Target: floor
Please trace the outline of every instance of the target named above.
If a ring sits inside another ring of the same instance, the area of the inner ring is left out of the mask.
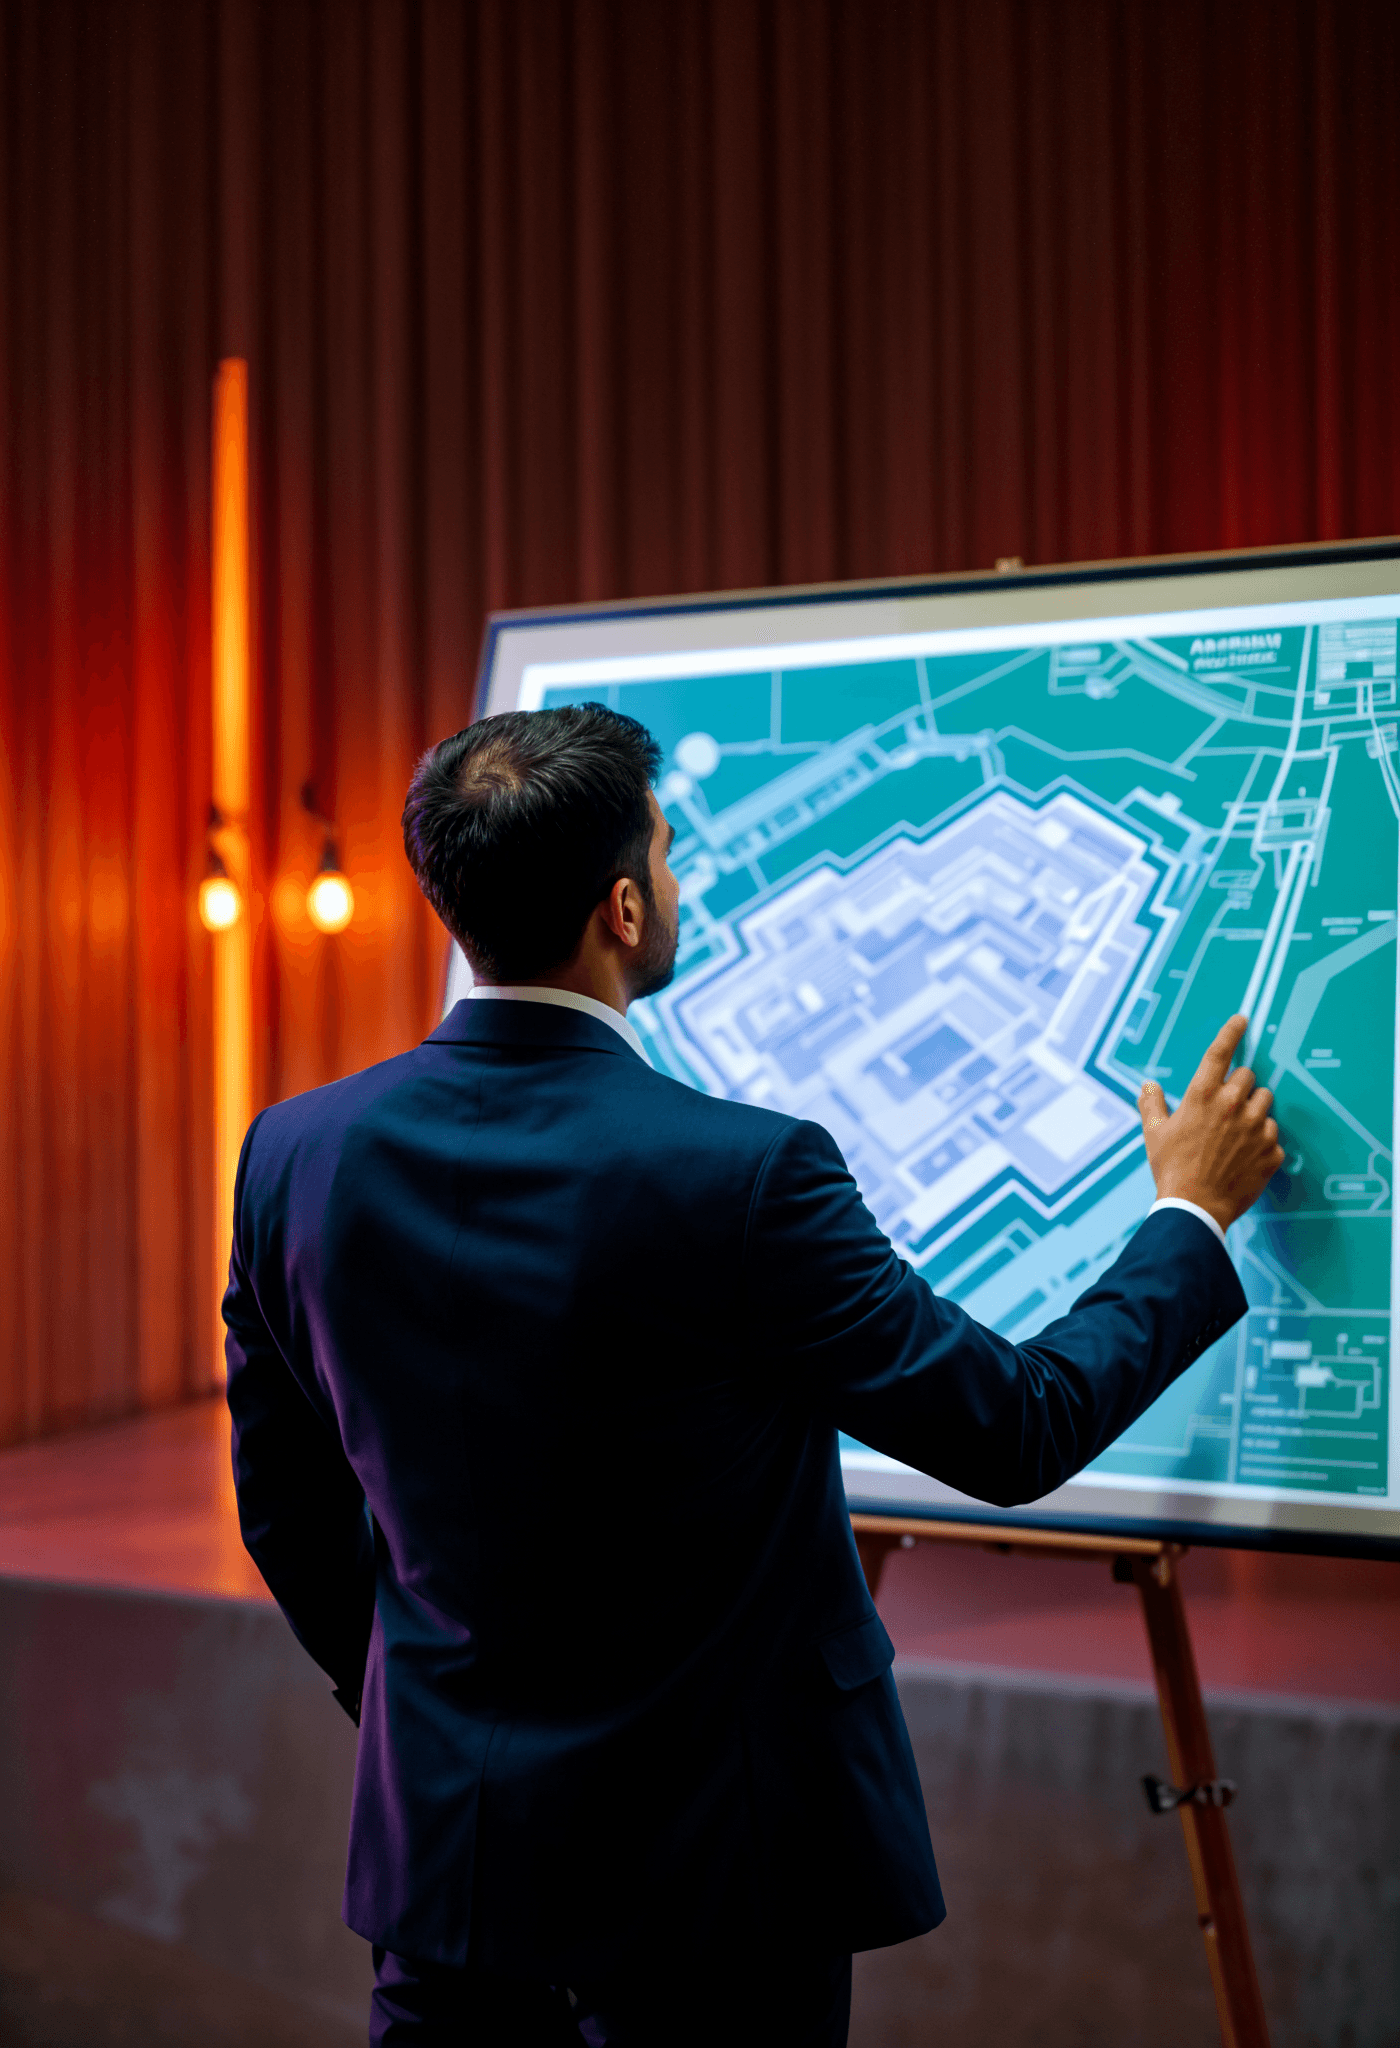
[[[1206,1692],[1400,1704],[1400,1566],[1389,1563],[1197,1550],[1187,1554],[1180,1569],[1200,1678]],[[888,1559],[878,1594],[882,1614],[901,1655],[951,1665],[1062,1674],[1151,1685],[1152,1676],[1138,1601],[1133,1588],[1114,1583],[1104,1563],[969,1551],[926,1544]]]
[[[263,1600],[269,1597],[240,1542],[230,1473],[227,1410],[219,1399],[206,1399],[163,1413],[0,1453],[0,1574],[93,1585],[118,1585]],[[1400,1571],[1393,1563],[1196,1550],[1184,1561],[1183,1579],[1202,1681],[1207,1690],[1400,1704]],[[1133,1590],[1112,1583],[1104,1564],[921,1544],[890,1556],[880,1586],[880,1607],[901,1655],[931,1662],[1150,1684],[1150,1667]]]
[[[269,1596],[240,1539],[231,1474],[228,1410],[216,1397],[98,1429],[0,1451],[0,1574],[92,1585],[150,1588],[267,1600]]]

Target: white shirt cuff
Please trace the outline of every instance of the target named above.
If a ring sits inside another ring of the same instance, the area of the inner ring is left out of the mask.
[[[1165,1197],[1156,1199],[1148,1211],[1148,1215],[1167,1209],[1177,1209],[1196,1217],[1210,1229],[1224,1248],[1228,1249],[1225,1231],[1214,1217],[1202,1207],[1182,1198]]]

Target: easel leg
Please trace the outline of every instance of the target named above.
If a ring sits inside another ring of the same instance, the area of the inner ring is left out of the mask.
[[[1185,1803],[1179,1808],[1195,1894],[1225,2048],[1268,2048],[1267,2029],[1224,1809]],[[1169,1549],[1154,1559],[1135,1557],[1130,1567],[1140,1595],[1149,1640],[1173,1782],[1183,1787],[1213,1780],[1217,1775],[1175,1560]]]

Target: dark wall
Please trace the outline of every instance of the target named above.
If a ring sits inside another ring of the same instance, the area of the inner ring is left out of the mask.
[[[480,0],[0,0],[0,1281],[0,1442],[179,1397],[211,1376],[209,942],[193,916],[208,800],[209,379],[220,354],[248,356],[254,412],[257,686],[254,816],[258,1094],[270,1100],[411,1043],[432,1012],[441,943],[402,863],[395,823],[415,750],[465,718],[483,610],[500,605],[1086,557],[1375,533],[1400,527],[1399,276],[1391,237],[1400,206],[1400,10],[1383,0]],[[339,822],[359,910],[343,939],[319,940],[303,913],[320,841],[297,796],[308,775]]]
[[[130,2042],[132,2013],[158,2005],[161,2041],[290,2041],[332,2048],[334,2018],[362,2039],[370,1976],[368,1948],[338,1922],[355,1734],[275,1610],[263,1604],[0,1581],[0,2036],[9,2044]],[[1138,1776],[1166,1770],[1158,1711],[1148,1686],[911,1663],[897,1667],[949,1910],[948,1922],[926,1938],[858,1958],[851,2048],[920,2048],[951,2041],[977,2048],[1209,2048],[1220,2036],[1178,1821],[1148,1814]],[[1238,1695],[1210,1701],[1218,1765],[1241,1786],[1229,1817],[1274,2048],[1393,2048],[1400,2019],[1400,1715],[1385,1706]],[[51,1938],[34,1959],[47,1976],[35,2027],[6,1981],[6,1890],[11,1907],[45,1901]],[[251,2023],[238,2034],[226,2015],[250,2012],[241,1977],[308,2011],[303,2035]],[[62,2027],[84,1990],[98,2007],[82,2031]],[[221,2028],[200,2017],[215,1996],[226,2014]]]

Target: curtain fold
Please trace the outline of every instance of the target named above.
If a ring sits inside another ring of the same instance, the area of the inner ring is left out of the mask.
[[[444,948],[400,854],[397,814],[415,753],[469,716],[481,620],[490,607],[941,570],[1375,534],[1400,527],[1400,265],[1400,10],[1367,0],[417,0],[0,0],[0,1443],[159,1404],[212,1384],[210,943],[194,912],[209,797],[209,393],[220,356],[248,357],[254,419],[256,1090],[265,1102],[398,1051],[432,1021]],[[321,834],[300,800],[306,781],[337,826],[358,909],[340,939],[315,934],[304,910]]]

